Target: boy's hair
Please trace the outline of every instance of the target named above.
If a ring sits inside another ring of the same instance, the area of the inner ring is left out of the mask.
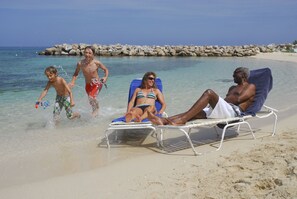
[[[85,50],[88,49],[90,49],[93,53],[95,56],[95,48],[92,46],[87,46],[86,45]]]
[[[58,73],[57,69],[53,66],[50,66],[46,68],[44,72],[47,73],[48,72],[56,75]]]

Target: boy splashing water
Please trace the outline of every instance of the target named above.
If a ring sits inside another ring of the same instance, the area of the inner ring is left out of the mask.
[[[102,85],[106,83],[109,74],[108,70],[105,65],[104,65],[98,60],[94,59],[94,55],[95,51],[91,46],[87,46],[85,49],[84,54],[85,58],[77,63],[77,66],[72,79],[69,85],[72,88],[75,84],[75,82],[80,71],[81,69],[85,78],[85,82],[86,84],[85,89],[88,96],[89,102],[92,108],[92,116],[95,117],[98,115],[99,107],[99,103],[96,98],[102,87]],[[99,78],[98,71],[99,68],[103,70],[105,74],[105,76],[101,79]]]
[[[72,93],[69,87],[66,82],[62,77],[58,77],[58,73],[56,68],[54,66],[50,66],[45,69],[45,74],[49,80],[45,88],[42,92],[36,103],[37,107],[39,105],[41,101],[47,94],[50,87],[53,86],[55,89],[57,94],[55,102],[53,114],[54,114],[54,120],[56,124],[58,120],[58,117],[63,107],[65,108],[67,119],[72,119],[80,117],[80,113],[72,112],[72,108],[75,104],[73,98]]]

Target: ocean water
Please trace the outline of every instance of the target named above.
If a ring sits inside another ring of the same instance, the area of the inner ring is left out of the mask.
[[[50,65],[55,65],[58,69],[59,75],[65,78],[69,83],[77,63],[83,57],[68,57],[40,56],[36,53],[45,48],[1,48],[0,51],[0,156],[0,162],[4,162],[27,153],[34,153],[46,149],[54,148],[60,145],[86,143],[103,137],[105,130],[112,119],[123,115],[126,109],[129,84],[133,78],[142,77],[145,72],[150,71],[156,72],[163,82],[165,100],[167,104],[167,114],[172,115],[187,110],[198,98],[206,88],[211,88],[224,98],[229,87],[233,84],[232,75],[235,68],[239,66],[244,66],[254,69],[265,67],[271,67],[274,79],[274,86],[265,104],[283,110],[296,105],[296,100],[293,96],[297,94],[296,82],[297,70],[296,64],[292,63],[256,59],[248,57],[240,58],[164,57],[96,57],[108,67],[110,74],[107,84],[108,88],[103,88],[99,95],[100,111],[98,119],[90,116],[91,110],[84,89],[84,75],[80,74],[73,91],[74,99],[76,104],[73,110],[81,113],[81,119],[73,121],[67,120],[64,109],[61,113],[61,120],[60,125],[55,127],[52,121],[53,104],[56,93],[52,87],[45,99],[50,101],[51,105],[45,109],[41,108],[35,109],[34,104],[48,81],[43,70]],[[101,70],[98,75],[103,75]]]

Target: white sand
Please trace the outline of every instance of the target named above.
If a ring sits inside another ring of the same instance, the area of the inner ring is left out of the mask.
[[[229,136],[223,145],[221,151],[216,152],[217,142],[196,147],[204,155],[194,156],[190,148],[167,153],[156,149],[155,145],[148,144],[144,146],[136,147],[124,145],[117,145],[112,147],[109,155],[120,153],[126,154],[128,158],[123,158],[104,166],[99,166],[87,171],[67,173],[46,179],[28,183],[0,188],[0,198],[26,198],[30,199],[51,198],[89,198],[191,198],[297,198],[297,138],[296,107],[279,112],[279,121],[276,135],[271,137],[272,119],[256,120],[251,121],[252,125],[257,129],[256,134],[257,139],[253,140],[250,134],[243,132],[236,136]],[[275,59],[284,61],[290,59],[288,54],[280,54],[276,56],[271,54],[256,55],[256,58]],[[93,154],[84,154],[96,162],[100,158],[96,155],[98,140],[91,143],[94,149],[86,152]],[[199,135],[197,131],[193,131],[193,139]],[[183,136],[175,138],[175,141],[183,140]],[[295,53],[292,57],[296,59]],[[108,154],[107,150],[102,150]]]
[[[275,52],[271,53],[262,53],[255,55],[257,56],[251,56],[258,59],[266,59],[280,61],[293,62],[297,63],[297,53],[286,53],[278,52]]]

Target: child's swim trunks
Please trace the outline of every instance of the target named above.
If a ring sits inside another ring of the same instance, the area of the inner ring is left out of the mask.
[[[64,106],[66,113],[67,118],[71,118],[73,114],[72,111],[70,101],[70,97],[68,96],[60,96],[58,95],[57,94],[55,103],[54,107],[54,111],[53,112],[54,116],[60,115],[60,113],[63,107]]]
[[[86,92],[88,95],[90,97],[95,99],[97,96],[102,87],[102,83],[95,78],[94,78],[90,81],[92,81],[91,83],[87,83],[85,87]]]

